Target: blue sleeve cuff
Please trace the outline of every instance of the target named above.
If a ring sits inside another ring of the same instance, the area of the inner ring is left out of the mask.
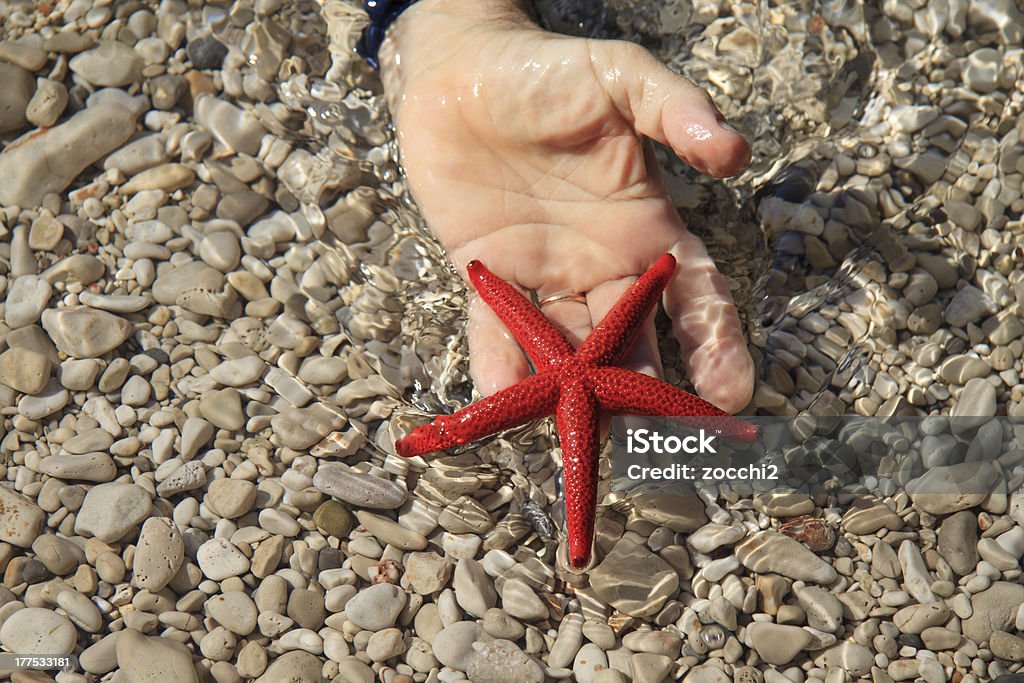
[[[357,52],[375,69],[379,70],[378,52],[385,38],[387,29],[398,17],[403,11],[413,4],[417,0],[365,0],[363,5],[370,18],[370,23],[364,30],[356,48]]]

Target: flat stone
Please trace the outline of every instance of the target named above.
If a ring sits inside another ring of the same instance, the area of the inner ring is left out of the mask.
[[[842,520],[842,528],[847,532],[860,535],[872,534],[881,529],[898,530],[903,527],[903,520],[890,508],[882,501],[872,496],[864,495],[856,498],[850,505]]]
[[[427,547],[427,538],[415,531],[406,528],[391,519],[362,510],[357,510],[356,516],[362,526],[379,540],[403,550],[421,550]]]
[[[972,615],[962,621],[963,635],[979,644],[988,641],[994,631],[1012,631],[1018,610],[1024,601],[1024,585],[1002,581],[997,581],[988,588],[971,596]]]
[[[48,309],[42,313],[42,325],[59,350],[74,358],[84,359],[98,357],[116,348],[126,341],[132,332],[132,326],[128,321],[113,314],[83,306],[56,310]]]
[[[175,683],[198,683],[199,679],[189,650],[185,645],[173,639],[153,636],[146,636],[131,628],[120,631],[116,643],[116,657],[120,675],[128,683],[146,683],[159,680],[175,681]]]
[[[318,402],[306,408],[288,408],[271,419],[271,426],[281,445],[297,450],[308,449],[333,431],[341,429],[346,424],[346,418],[339,410]]]
[[[984,378],[975,378],[968,381],[958,397],[950,416],[961,418],[970,417],[989,418],[995,415],[996,409],[996,394],[995,387]]]
[[[373,509],[396,509],[404,503],[407,497],[406,489],[394,481],[373,474],[357,472],[346,466],[338,464],[321,464],[313,478],[313,485],[322,492],[354,506]]]
[[[208,599],[205,604],[205,612],[220,624],[235,634],[242,636],[247,636],[254,631],[257,625],[258,609],[254,602],[244,591],[230,591],[229,592],[214,596]]]
[[[431,595],[443,589],[447,584],[452,574],[452,562],[446,558],[432,552],[413,552],[408,555],[405,576],[414,592],[421,595]]]
[[[215,513],[224,518],[235,519],[247,513],[255,503],[257,495],[257,488],[255,484],[246,480],[226,478],[219,478],[209,483],[205,499],[206,503]]]
[[[101,87],[118,87],[125,86],[140,80],[143,64],[143,57],[130,47],[119,41],[103,40],[98,43],[96,47],[80,53],[71,59],[68,64],[71,70],[93,85]]]
[[[29,500],[10,488],[0,484],[0,540],[22,548],[30,548],[45,526],[46,514],[35,502]]]
[[[488,609],[495,607],[497,600],[497,595],[492,580],[476,560],[464,558],[458,561],[454,573],[453,586],[458,604],[469,614],[478,618],[482,618]]]
[[[693,532],[708,522],[703,503],[697,495],[689,495],[654,493],[642,493],[632,497],[636,509],[643,518],[661,526],[666,526],[676,532]]]
[[[135,586],[157,594],[175,577],[184,560],[184,542],[181,534],[174,522],[165,517],[151,517],[143,524],[137,544],[133,567]]]
[[[46,386],[50,378],[51,364],[46,354],[22,347],[15,347],[3,352],[0,356],[0,383],[7,386],[16,391],[32,395],[40,393]]]
[[[814,504],[809,495],[801,492],[783,490],[766,492],[755,495],[753,501],[755,509],[771,517],[791,517],[809,514],[814,511]]]
[[[813,637],[810,632],[798,627],[771,623],[757,622],[747,627],[747,635],[750,645],[766,663],[774,665],[782,665],[787,664],[812,641]]]
[[[226,101],[211,95],[202,95],[195,101],[195,117],[197,122],[208,130],[227,148],[255,157],[258,153],[262,137],[268,131],[254,115]]]
[[[24,275],[15,279],[13,283],[9,288],[6,297],[4,315],[5,321],[10,328],[15,329],[36,323],[49,300],[52,292],[52,287],[49,282],[34,275]]]
[[[1012,662],[1020,662],[1024,661],[1024,639],[1012,634],[1001,631],[994,631],[990,637],[989,642],[989,648],[995,656],[1000,659]]]
[[[837,576],[835,569],[801,543],[782,534],[772,531],[761,531],[749,537],[736,547],[735,554],[741,563],[750,570],[760,574],[779,574],[788,578],[822,584],[828,584],[835,580]]]
[[[40,472],[59,479],[98,482],[110,482],[116,475],[116,466],[112,458],[107,453],[98,452],[76,455],[56,455],[43,458],[39,466]]]
[[[195,174],[191,168],[179,163],[167,163],[140,171],[119,188],[120,192],[125,195],[154,190],[161,190],[168,193],[178,189],[187,188],[195,180]]]
[[[60,125],[32,132],[18,139],[0,153],[0,203],[28,208],[36,208],[47,193],[64,191],[84,169],[127,141],[134,132],[137,119],[145,109],[145,97],[133,98],[122,91],[102,90],[88,97],[88,106]]]
[[[869,649],[855,642],[845,641],[823,651],[815,656],[814,661],[819,666],[832,668],[832,667],[849,672],[850,676],[861,677],[866,676],[871,670],[874,663],[874,655]]]
[[[913,503],[926,512],[936,515],[945,515],[972,507],[979,504],[987,497],[999,476],[991,464],[972,462],[931,468],[921,476],[907,483],[906,489]]]
[[[348,619],[359,628],[370,631],[376,631],[393,627],[400,613],[405,606],[408,598],[407,594],[397,586],[391,584],[381,583],[362,589],[345,604],[345,612]]]
[[[157,302],[166,305],[175,305],[180,295],[189,291],[200,290],[211,292],[220,292],[224,287],[225,282],[223,274],[200,261],[192,261],[176,267],[159,268],[158,276],[152,285],[152,295]]]
[[[32,550],[39,561],[43,563],[50,572],[57,576],[64,576],[73,572],[86,560],[85,553],[76,545],[65,538],[52,534],[45,534],[38,537],[32,544]]]
[[[0,80],[5,86],[0,92],[0,134],[19,130],[27,124],[26,111],[35,89],[35,80],[31,72],[20,67],[0,61]]]
[[[98,309],[117,314],[127,314],[139,312],[151,306],[153,302],[146,297],[129,295],[100,295],[89,292],[82,292],[79,296],[79,301],[83,304],[92,308]]]
[[[149,495],[144,488],[135,484],[120,482],[112,482],[93,486],[86,495],[75,521],[75,529],[76,533],[94,537],[104,542],[113,543],[119,541],[132,531],[149,515],[152,505]]]
[[[623,613],[636,617],[652,616],[661,610],[667,600],[677,592],[679,585],[679,577],[676,571],[656,554],[652,552],[644,545],[635,542],[627,537],[623,537],[615,545],[602,562],[590,572],[590,581],[593,589],[600,598]]]
[[[461,671],[468,669],[473,660],[475,653],[473,643],[479,641],[489,641],[490,639],[478,623],[469,621],[458,621],[447,626],[434,636],[431,642],[431,647],[436,658],[443,665]]]
[[[214,538],[202,544],[199,548],[196,555],[198,565],[206,577],[215,581],[220,581],[230,577],[242,575],[250,569],[250,561],[236,546],[226,539],[220,538]]]
[[[347,537],[354,525],[354,518],[351,512],[343,505],[337,501],[329,500],[321,504],[314,513],[313,520],[318,529],[329,535],[339,539]]]
[[[917,604],[906,607],[893,614],[893,622],[902,633],[919,634],[928,628],[942,625],[948,620],[950,612],[947,606],[937,601],[925,604]]]
[[[42,390],[32,395],[25,395],[18,402],[18,413],[24,417],[34,420],[38,420],[53,414],[63,409],[70,400],[70,395],[56,380],[49,380]]]
[[[958,575],[965,576],[974,572],[978,562],[977,544],[979,532],[976,515],[968,510],[964,510],[947,517],[942,523],[938,532],[938,552]]]
[[[26,607],[10,614],[5,620],[0,631],[0,642],[7,651],[25,655],[70,655],[74,649],[78,634],[76,628],[68,618],[48,609],[33,607]]]

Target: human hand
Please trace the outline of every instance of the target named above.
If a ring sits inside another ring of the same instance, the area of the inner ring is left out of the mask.
[[[530,20],[519,0],[422,0],[404,12],[390,30],[381,50],[381,74],[398,133],[398,140],[410,188],[429,225],[464,278],[468,262],[478,258],[499,277],[543,298],[561,292],[586,292],[586,305],[569,300],[545,306],[544,313],[578,345],[629,285],[664,252],[672,252],[679,264],[663,300],[690,376],[700,396],[733,413],[748,404],[753,390],[753,367],[726,279],[717,271],[702,242],[685,228],[666,192],[648,138],[667,144],[689,165],[719,178],[740,172],[749,164],[750,146],[722,120],[708,95],[633,43],[572,38],[544,32]],[[526,357],[495,315],[474,295],[469,308],[470,373],[485,396],[528,376]],[[627,366],[657,376],[662,372],[652,315],[627,360]]]

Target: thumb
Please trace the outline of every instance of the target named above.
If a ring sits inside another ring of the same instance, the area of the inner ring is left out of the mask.
[[[673,72],[646,50],[635,44],[623,41],[602,41],[593,43],[592,54],[595,69],[609,97],[616,105],[621,115],[632,123],[637,132],[672,148],[679,157],[698,170],[716,177],[732,176],[744,170],[750,163],[750,146],[742,136],[728,125],[707,93],[684,77]]]

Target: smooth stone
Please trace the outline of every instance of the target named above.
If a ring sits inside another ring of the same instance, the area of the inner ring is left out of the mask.
[[[192,458],[213,438],[215,431],[214,427],[207,420],[197,417],[191,417],[186,419],[181,431],[180,456],[182,460],[188,460]]]
[[[951,650],[957,647],[962,641],[962,636],[958,631],[940,626],[925,628],[920,634],[926,648],[933,651]]]
[[[210,376],[220,384],[230,387],[242,387],[254,382],[262,376],[267,369],[267,364],[257,356],[246,356],[239,358],[225,361],[211,369]]]
[[[78,635],[77,630],[68,618],[48,609],[33,607],[25,607],[10,614],[4,621],[0,631],[0,642],[7,651],[23,655],[69,655],[74,649]]]
[[[836,579],[837,574],[834,568],[798,541],[774,531],[761,531],[749,537],[736,547],[735,555],[745,567],[759,574],[779,574],[788,578],[822,584],[829,584]]]
[[[35,80],[31,72],[20,67],[0,61],[0,82],[5,86],[0,92],[0,134],[19,130],[25,126],[27,122],[26,113],[35,89]]]
[[[50,379],[51,363],[46,354],[22,347],[15,347],[3,352],[0,356],[0,383],[7,386],[16,391],[31,395],[39,394],[46,386]]]
[[[133,567],[135,586],[157,594],[172,580],[182,566],[185,547],[183,538],[175,523],[168,518],[160,517],[151,517],[143,524],[137,544]]]
[[[194,68],[200,70],[219,69],[228,53],[228,47],[212,36],[207,35],[195,38],[189,41],[186,47],[186,53]]]
[[[643,493],[632,496],[632,500],[641,517],[660,526],[666,526],[674,531],[688,533],[696,530],[708,522],[703,501],[695,495],[687,495],[656,493]]]
[[[516,578],[511,578],[502,583],[500,590],[502,608],[511,616],[528,621],[544,619],[548,618],[549,611],[546,605],[526,582]]]
[[[995,631],[1009,631],[1013,629],[1018,609],[1024,602],[1024,585],[1002,581],[996,581],[988,588],[971,596],[972,615],[962,621],[962,631],[965,636],[976,643],[985,643]]]
[[[268,132],[262,123],[252,114],[226,101],[209,94],[198,97],[194,106],[196,122],[211,132],[217,140],[226,147],[235,151],[255,157],[258,153],[262,138]]]
[[[383,629],[393,627],[400,613],[405,606],[408,598],[407,594],[397,586],[391,584],[381,583],[362,589],[345,604],[345,612],[347,619],[360,628],[369,631],[379,631]]]
[[[872,669],[874,662],[874,655],[869,649],[855,642],[845,641],[822,651],[814,657],[814,662],[819,666],[830,668],[834,667],[847,672],[852,676],[859,677],[867,675]]]
[[[0,541],[23,548],[30,548],[42,531],[46,521],[46,514],[37,504],[4,485],[0,485]]]
[[[38,537],[32,544],[32,550],[35,554],[37,559],[45,565],[48,570],[57,576],[63,576],[71,573],[87,560],[84,553],[77,545],[62,537],[52,534],[45,534]]]
[[[489,609],[495,607],[497,600],[497,595],[492,580],[476,560],[464,558],[459,560],[454,571],[453,586],[458,604],[469,614],[475,617],[482,618]]]
[[[293,682],[312,683],[324,683],[326,679],[322,675],[323,666],[320,659],[311,653],[299,650],[293,650],[280,656],[272,662],[263,675],[256,679],[254,683],[289,683]]]
[[[257,625],[258,609],[255,603],[244,591],[230,591],[225,593],[211,597],[205,603],[206,614],[211,617],[218,623],[237,635],[247,636],[255,630]]]
[[[872,496],[864,495],[858,497],[852,501],[842,520],[842,528],[847,532],[859,535],[873,534],[881,529],[898,530],[903,527],[903,520],[890,508],[882,501]]]
[[[217,428],[233,431],[241,430],[245,423],[245,417],[242,406],[241,397],[237,390],[231,387],[220,390],[215,389],[203,392],[199,405],[200,415]]]
[[[240,517],[250,511],[255,503],[257,496],[257,486],[252,482],[240,479],[222,478],[210,482],[206,492],[205,503],[218,515],[227,519],[234,519]]]
[[[52,287],[49,282],[34,275],[24,275],[15,279],[8,289],[5,301],[4,320],[10,328],[15,329],[36,323],[39,319],[49,300],[52,292]]]
[[[747,627],[747,637],[751,646],[766,663],[779,666],[787,664],[814,639],[811,633],[797,626],[784,625],[762,622],[756,622]]]
[[[405,645],[401,629],[391,628],[377,632],[370,636],[366,646],[366,655],[374,662],[384,662],[405,652]]]
[[[305,359],[299,369],[298,375],[299,379],[308,384],[317,385],[329,385],[338,384],[348,377],[348,364],[344,359],[335,357],[315,357]]]
[[[518,645],[508,640],[499,639],[483,643],[470,657],[466,672],[470,681],[489,681],[493,683],[544,683],[546,674],[541,664],[525,653]]]
[[[175,267],[163,267],[159,269],[157,278],[154,282],[152,288],[152,295],[157,302],[168,306],[176,304],[179,296],[190,291],[199,290],[211,292],[219,292],[223,290],[225,281],[223,274],[200,261],[192,261]]]
[[[122,539],[148,516],[152,507],[152,503],[149,495],[144,488],[135,484],[120,482],[112,482],[93,486],[86,495],[75,521],[75,532],[96,538],[104,542],[113,543]]]
[[[70,400],[70,394],[54,380],[49,380],[43,390],[33,395],[24,395],[18,402],[18,414],[32,420],[39,420],[62,410]]]
[[[238,238],[232,233],[228,231],[219,231],[206,236],[200,244],[199,254],[203,261],[217,270],[226,273],[232,271],[238,266],[241,256],[241,249]]]
[[[968,381],[957,398],[955,406],[951,412],[951,416],[962,418],[967,417],[990,418],[995,415],[997,402],[995,387],[984,378],[975,378]]]
[[[195,173],[187,166],[177,163],[167,163],[138,172],[118,189],[122,195],[128,195],[155,190],[161,190],[169,193],[175,190],[188,187],[195,180]]]
[[[343,505],[337,501],[329,500],[324,502],[314,511],[313,520],[318,529],[329,535],[339,539],[347,537],[354,525],[354,518],[351,512]],[[407,576],[410,569],[407,568]]]
[[[127,176],[131,176],[164,163],[167,161],[166,142],[162,135],[155,133],[145,135],[125,145],[108,156],[103,163],[104,170],[118,169]],[[170,235],[162,240],[147,239],[132,230],[135,224],[130,224],[127,228],[125,233],[132,241],[139,239],[148,242],[162,243],[169,239]],[[159,223],[155,221],[144,221],[144,223]]]
[[[340,430],[346,424],[346,416],[338,409],[319,402],[305,408],[288,408],[271,419],[271,427],[283,446],[297,450],[308,449],[332,432]]]
[[[73,254],[59,260],[52,266],[43,272],[40,276],[53,284],[60,282],[71,283],[78,283],[84,286],[93,283],[106,273],[106,268],[100,260],[89,254]]]
[[[404,527],[391,519],[362,510],[357,510],[356,516],[360,524],[364,527],[379,540],[403,550],[423,550],[427,545],[427,539],[423,535]]]
[[[966,384],[969,380],[979,377],[984,377],[992,371],[988,364],[979,358],[963,354],[947,357],[939,367],[939,374],[944,381],[954,384]]]
[[[127,628],[119,632],[116,642],[116,655],[119,674],[128,683],[148,683],[152,681],[165,680],[177,683],[200,683],[189,649],[185,645],[173,639],[151,636],[146,636],[131,628]]]
[[[997,473],[990,463],[969,462],[945,466],[933,467],[920,476],[907,483],[906,489],[913,503],[922,510],[934,515],[945,515],[978,505],[987,497],[998,478]]]
[[[659,655],[678,656],[683,639],[677,634],[669,630],[653,631],[636,631],[623,636],[622,645],[633,652],[640,653],[647,653]],[[584,633],[588,626],[584,624]],[[614,640],[611,646],[614,647]]]
[[[956,327],[966,327],[969,323],[974,323],[983,318],[998,312],[998,307],[988,294],[971,285],[967,285],[958,291],[947,306],[944,312],[944,318],[949,325]]]
[[[687,537],[687,544],[693,549],[705,554],[710,554],[720,547],[732,545],[746,537],[747,530],[741,525],[726,526],[712,523],[703,526]]]
[[[925,604],[916,604],[905,607],[893,614],[892,621],[901,632],[909,634],[921,634],[925,629],[942,625],[949,619],[950,611],[946,605],[938,602],[932,602]]]
[[[152,305],[152,301],[144,296],[121,295],[100,295],[89,292],[82,292],[79,296],[79,301],[83,304],[92,308],[98,309],[117,314],[129,314],[139,312]]]
[[[58,455],[46,457],[40,462],[39,471],[44,474],[60,479],[99,482],[110,482],[116,475],[116,465],[111,457],[107,453],[97,452],[78,455]]]
[[[442,665],[461,671],[466,671],[472,662],[475,653],[473,643],[479,641],[489,641],[490,637],[486,635],[479,623],[468,621],[458,621],[447,626],[434,636],[431,642],[431,647],[436,658]]]
[[[525,634],[525,627],[502,610],[497,608],[493,608],[486,613],[482,621],[483,628],[486,633],[496,639],[507,639],[515,642]]]
[[[84,169],[128,140],[135,130],[137,118],[145,111],[145,97],[134,98],[121,91],[106,89],[93,94],[88,100],[88,106],[60,125],[30,133],[7,147],[0,155],[0,204],[15,205],[25,208],[37,207],[47,193],[64,191]]]
[[[801,492],[783,490],[766,492],[758,494],[754,497],[753,502],[755,509],[762,513],[771,517],[792,517],[810,514],[814,509],[814,504],[809,495]]]
[[[679,585],[679,576],[675,569],[644,545],[624,536],[615,545],[602,562],[589,573],[591,586],[600,598],[623,613],[636,617],[652,616],[661,610],[667,600],[677,592]]]
[[[33,221],[30,230],[28,240],[30,248],[37,251],[49,251],[55,248],[64,235],[65,227],[55,218],[47,214],[43,214]]]
[[[1013,662],[1020,662],[1024,661],[1024,639],[1012,634],[1001,631],[994,631],[990,637],[989,642],[989,648],[993,654],[1000,659]]]
[[[59,350],[74,358],[85,359],[98,357],[116,348],[126,341],[132,332],[132,325],[126,320],[106,312],[82,306],[73,308],[53,310],[49,309],[42,313],[42,325]]]
[[[592,643],[586,643],[580,649],[573,662],[572,672],[577,683],[593,683],[594,679],[599,672],[608,668],[608,658],[604,651]]]
[[[95,604],[84,594],[74,590],[61,590],[56,597],[56,605],[61,608],[72,622],[82,630],[88,633],[98,633],[104,624],[103,617]]]
[[[948,517],[943,521],[938,531],[938,552],[958,575],[965,576],[973,573],[978,562],[977,544],[978,538],[978,527],[976,515],[968,510],[963,510]]]
[[[140,80],[143,64],[143,57],[130,47],[118,41],[103,40],[99,42],[96,47],[78,54],[69,61],[68,65],[72,71],[93,85],[101,87],[123,87]]]
[[[808,586],[801,589],[797,594],[800,607],[804,610],[809,627],[829,633],[838,633],[843,627],[843,603],[833,594],[821,588],[814,586]]]
[[[683,683],[732,683],[734,679],[724,672],[720,667],[713,664],[705,664],[696,666],[689,670],[683,679]],[[737,683],[744,683],[744,679],[737,678]],[[783,683],[780,681],[770,681],[770,683]],[[761,679],[755,679],[756,682]]]
[[[313,484],[319,491],[354,506],[373,509],[396,509],[404,503],[408,495],[406,489],[396,482],[376,475],[354,471],[344,465],[336,464],[325,464],[320,466],[313,478]]]
[[[235,576],[239,576],[250,570],[250,560],[234,545],[226,539],[220,538],[214,538],[199,546],[196,556],[197,562],[204,575],[208,578],[216,581],[220,581]]]

